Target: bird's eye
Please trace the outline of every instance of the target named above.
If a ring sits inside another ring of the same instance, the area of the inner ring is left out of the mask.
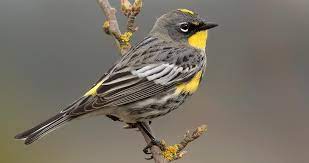
[[[181,31],[185,33],[187,33],[189,30],[189,24],[186,22],[180,23],[180,27],[179,25]]]

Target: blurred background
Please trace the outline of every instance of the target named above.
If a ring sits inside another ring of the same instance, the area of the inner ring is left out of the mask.
[[[135,42],[142,39],[148,32],[156,19],[162,14],[172,9],[183,8],[192,9],[209,20],[218,23],[219,27],[211,30],[208,42],[208,65],[207,76],[200,90],[178,110],[153,122],[153,128],[159,138],[164,139],[169,143],[176,143],[182,138],[185,131],[206,123],[209,127],[208,133],[188,146],[189,154],[177,162],[206,163],[309,163],[309,118],[309,88],[308,84],[309,36],[309,0],[303,0],[189,0],[144,0],[144,7],[137,20],[140,29],[134,37]],[[85,92],[119,57],[111,37],[104,34],[101,29],[104,17],[95,0],[0,0],[0,72],[1,76],[0,93],[1,112],[0,117],[0,163],[73,163],[132,162],[139,163],[146,162],[142,149],[145,145],[143,138],[138,132],[122,129],[123,124],[104,117],[97,117],[74,122],[58,130],[29,146],[13,139],[14,135],[33,126],[57,113],[60,109]],[[118,11],[118,18],[122,27],[125,25],[125,18]],[[115,0],[111,3],[119,10],[119,2]]]

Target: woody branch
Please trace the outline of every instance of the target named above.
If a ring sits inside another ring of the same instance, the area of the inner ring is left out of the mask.
[[[123,55],[128,52],[128,51],[131,47],[131,38],[133,34],[137,29],[135,25],[135,19],[136,17],[139,13],[141,9],[142,5],[142,0],[137,0],[132,4],[127,0],[121,0],[121,10],[124,15],[128,18],[126,32],[122,33],[120,31],[116,15],[116,9],[111,6],[108,0],[97,0],[97,1],[103,12],[105,14],[106,20],[103,25],[103,28],[106,34],[111,35],[113,36],[119,49],[121,54]]]

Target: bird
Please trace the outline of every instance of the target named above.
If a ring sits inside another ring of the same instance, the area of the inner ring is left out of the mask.
[[[208,34],[208,30],[219,25],[210,22],[203,18],[193,11],[186,9],[177,9],[168,12],[159,17],[156,21],[148,35],[141,41],[134,46],[113,65],[88,91],[75,101],[63,109],[56,115],[32,128],[21,133],[15,136],[15,139],[22,139],[26,145],[30,144],[41,138],[48,133],[74,120],[92,116],[104,115],[114,120],[120,121],[129,124],[140,124],[142,128],[152,140],[144,149],[144,153],[152,145],[158,145],[158,141],[147,129],[144,124],[149,122],[154,119],[165,115],[178,108],[189,97],[196,92],[206,71],[207,62],[206,49]]]

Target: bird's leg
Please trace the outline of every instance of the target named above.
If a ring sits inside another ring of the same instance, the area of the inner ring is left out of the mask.
[[[183,147],[182,149],[181,144],[176,144],[168,146],[164,140],[160,141],[159,141],[153,136],[144,122],[140,122],[136,123],[136,126],[146,134],[149,138],[151,140],[143,150],[144,153],[147,154],[151,154],[150,149],[152,146],[156,146],[160,148],[161,152],[162,157],[170,161],[172,161],[181,158],[186,152],[187,151],[182,151]],[[145,159],[149,160],[153,158],[153,156],[150,157]]]
[[[156,139],[145,126],[143,122],[137,122],[137,125],[141,127],[139,128],[144,131],[151,140],[143,150],[144,153],[147,154],[151,154],[151,152],[149,152],[149,150],[153,145],[154,147],[154,145],[159,147],[162,150],[160,151],[164,151],[165,149],[164,143],[163,145],[161,142],[162,141],[156,140]]]

